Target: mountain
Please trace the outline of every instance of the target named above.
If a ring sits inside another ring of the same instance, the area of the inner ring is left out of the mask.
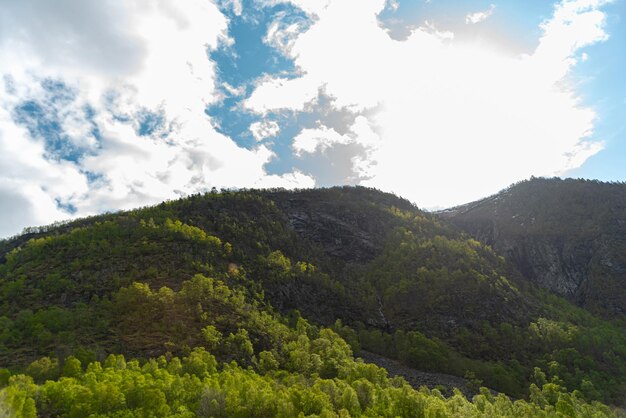
[[[512,185],[507,189],[491,197],[441,212],[442,216],[511,261],[526,279],[563,297],[582,307],[607,318],[623,317],[626,313],[626,183],[607,183],[585,180],[537,178]]]
[[[404,199],[369,188],[338,187],[327,189],[214,191],[131,211],[103,215],[31,230],[0,243],[0,366],[0,414],[22,416],[293,416],[301,413],[325,416],[422,416],[426,414],[465,415],[478,413],[517,416],[555,413],[611,416],[622,412],[599,404],[626,405],[626,326],[595,315],[531,283],[515,263],[459,229],[456,222],[420,210]],[[459,392],[445,400],[437,390],[415,390],[400,378],[389,379],[383,369],[356,359],[359,355],[383,365],[402,363],[402,367],[463,377],[478,395],[470,402]],[[477,388],[482,384],[521,400],[514,403],[504,396]]]

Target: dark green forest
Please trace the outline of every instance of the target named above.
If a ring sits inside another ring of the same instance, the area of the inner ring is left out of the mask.
[[[557,179],[536,178],[531,181],[518,183],[491,197],[446,211],[442,214],[450,221],[483,242],[491,246],[513,263],[526,279],[559,295],[595,314],[609,319],[626,315],[626,256],[626,185],[622,183],[607,183],[591,180]]]
[[[592,308],[531,278],[509,254],[446,216],[424,212],[402,198],[363,187],[338,187],[327,189],[214,191],[154,206],[25,230],[23,234],[0,243],[0,416],[16,417],[305,416],[623,416],[626,403],[626,319],[622,313]],[[472,395],[439,388],[411,387],[407,381],[359,358],[362,353],[375,353],[415,369],[464,377],[472,388]],[[624,213],[602,214],[605,223],[595,223],[601,231]],[[571,233],[568,216],[562,216],[564,236]],[[624,277],[611,278],[626,287]],[[585,204],[596,205],[595,194]],[[557,222],[550,233],[559,234]]]

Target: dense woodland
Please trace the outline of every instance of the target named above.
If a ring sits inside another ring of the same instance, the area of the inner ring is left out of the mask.
[[[341,187],[298,191],[271,190],[215,191],[150,207],[35,229],[0,243],[0,368],[0,416],[134,417],[173,416],[527,416],[621,416],[626,402],[626,318],[599,316],[529,281],[514,263],[437,215],[422,212],[405,200],[372,189]],[[412,388],[401,377],[389,378],[385,370],[357,359],[362,349],[392,358],[416,369],[446,373],[468,378],[478,393],[469,400],[458,391],[446,399],[438,389]]]

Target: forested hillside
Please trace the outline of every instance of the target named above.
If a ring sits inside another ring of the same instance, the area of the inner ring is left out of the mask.
[[[626,324],[601,318],[530,282],[516,264],[438,216],[422,212],[405,200],[372,189],[343,187],[289,192],[282,190],[216,191],[150,207],[27,231],[24,235],[0,242],[0,367],[0,416],[255,416],[393,416],[478,415],[535,416],[547,414],[614,416],[626,402]],[[400,378],[388,379],[385,370],[355,359],[363,349],[420,370],[442,372],[467,378],[477,389],[481,384],[519,400],[494,395],[484,388],[469,402],[460,392],[446,400],[438,390],[415,390]]]
[[[516,184],[491,197],[442,212],[443,216],[466,231],[477,239],[491,246],[513,263],[527,279],[595,313],[608,318],[623,317],[626,313],[626,183],[605,183],[587,180],[537,178]]]

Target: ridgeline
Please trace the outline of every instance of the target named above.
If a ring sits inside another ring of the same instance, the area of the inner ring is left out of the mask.
[[[557,416],[619,416],[626,401],[626,209],[624,184],[536,179],[513,186],[494,197],[436,214],[424,212],[402,198],[368,188],[341,187],[293,191],[277,190],[215,191],[136,210],[98,216],[26,231],[22,235],[0,242],[0,368],[0,416],[121,416],[352,416]],[[463,391],[453,391],[453,377],[418,389],[399,376],[390,378],[385,369],[359,359],[361,351],[369,361],[462,378]]]

